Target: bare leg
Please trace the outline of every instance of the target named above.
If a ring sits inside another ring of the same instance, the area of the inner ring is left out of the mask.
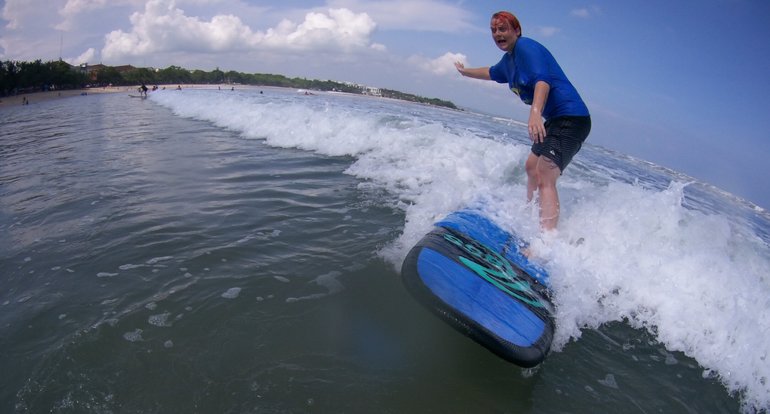
[[[550,159],[546,157],[539,157],[536,169],[537,169],[541,227],[545,230],[551,230],[557,228],[560,211],[559,199],[556,184],[561,172],[558,166]]]
[[[533,198],[534,191],[537,190],[539,184],[537,166],[539,157],[533,153],[530,153],[528,158],[525,164],[525,168],[527,175],[527,202],[531,202]]]

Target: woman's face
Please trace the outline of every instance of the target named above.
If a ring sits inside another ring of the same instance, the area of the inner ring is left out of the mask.
[[[519,36],[519,31],[513,29],[508,21],[504,19],[498,18],[492,20],[490,26],[493,39],[496,45],[503,51],[508,52],[512,51]]]

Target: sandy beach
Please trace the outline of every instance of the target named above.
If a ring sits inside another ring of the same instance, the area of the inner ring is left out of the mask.
[[[55,99],[92,94],[124,92],[128,93],[137,91],[135,86],[120,86],[118,87],[100,87],[53,91],[19,94],[14,96],[0,97],[0,108],[12,106],[23,105],[25,101],[31,104],[39,103],[45,101]]]
[[[25,105],[25,98],[27,103],[32,104],[38,103],[49,100],[56,99],[93,94],[108,93],[119,93],[136,94],[138,85],[133,86],[121,86],[99,87],[65,90],[27,93],[4,97],[0,97],[0,108]],[[188,89],[230,89],[233,85],[199,84],[176,84],[170,85],[157,85],[162,89],[175,89],[179,88]],[[243,88],[244,84],[237,87]]]

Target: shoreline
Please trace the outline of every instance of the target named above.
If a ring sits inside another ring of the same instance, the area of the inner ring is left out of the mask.
[[[23,106],[25,101],[31,104],[43,102],[51,100],[91,94],[127,92],[136,91],[136,86],[114,86],[112,87],[100,87],[60,90],[53,91],[25,93],[12,96],[0,97],[0,108],[15,106]]]
[[[0,109],[8,107],[25,105],[25,99],[28,104],[32,104],[39,103],[51,100],[91,94],[114,93],[137,93],[138,85],[130,86],[116,86],[96,87],[38,92],[23,93],[12,96],[0,97]],[[211,84],[161,84],[158,88],[171,89],[175,89],[178,87],[185,89],[214,89],[223,85]],[[237,85],[242,87],[245,85]]]
[[[11,96],[0,97],[0,110],[7,107],[18,106],[22,106],[39,103],[52,100],[91,94],[114,93],[137,93],[138,85],[120,86],[90,87],[85,88],[23,93]],[[175,89],[179,88],[186,89],[219,89],[224,90],[232,88],[244,88],[265,89],[274,88],[292,90],[297,88],[289,86],[249,85],[240,84],[236,85],[208,84],[160,84],[158,88],[167,89]],[[406,102],[457,111],[465,111],[465,109],[459,108],[451,108],[440,105],[403,99],[392,97],[367,95],[346,92],[322,91],[317,91],[313,90],[312,93],[332,93],[349,94],[352,96],[375,97],[373,98],[392,100]],[[305,89],[297,89],[298,91]]]

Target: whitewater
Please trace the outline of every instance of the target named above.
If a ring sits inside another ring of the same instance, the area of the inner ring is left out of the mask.
[[[382,99],[329,94],[306,96],[289,91],[266,98],[252,89],[229,92],[191,91],[161,91],[150,96],[152,101],[171,109],[178,116],[203,120],[240,134],[244,139],[261,140],[274,147],[295,148],[329,156],[351,157],[346,173],[360,179],[359,187],[388,193],[388,202],[405,213],[404,229],[400,236],[378,252],[398,270],[407,251],[431,228],[432,223],[452,211],[469,205],[480,206],[501,225],[528,238],[549,270],[556,307],[555,353],[571,341],[579,341],[583,332],[617,320],[650,333],[669,351],[678,351],[698,361],[705,377],[717,377],[730,393],[738,394],[745,410],[770,408],[770,362],[768,358],[770,331],[770,237],[770,216],[764,210],[718,189],[677,172],[591,145],[590,140],[560,179],[561,217],[558,233],[543,236],[538,230],[536,209],[525,201],[525,175],[522,167],[530,149],[524,123],[478,114],[401,103]]]

